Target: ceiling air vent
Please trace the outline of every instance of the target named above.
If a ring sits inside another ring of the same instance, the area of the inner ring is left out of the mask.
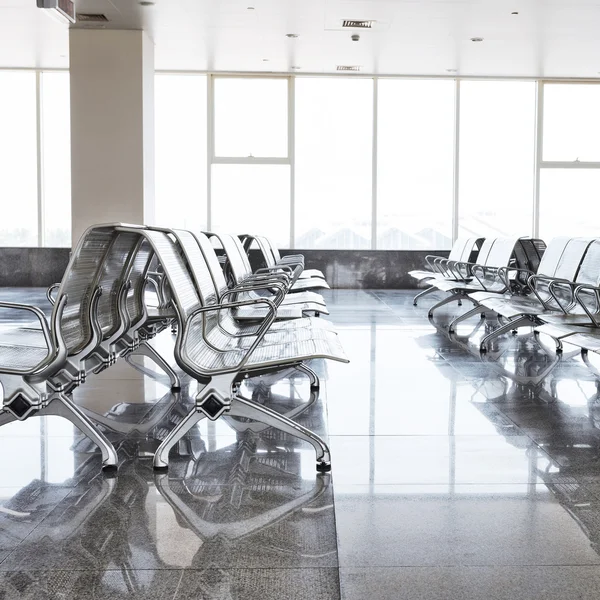
[[[351,28],[370,29],[373,27],[374,21],[372,20],[342,20],[342,28]]]
[[[99,23],[108,22],[108,18],[103,14],[81,13],[77,13],[77,23]]]
[[[352,65],[338,65],[337,67],[337,71],[360,71],[360,66]]]

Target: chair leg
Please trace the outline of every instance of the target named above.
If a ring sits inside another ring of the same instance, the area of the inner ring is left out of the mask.
[[[429,309],[428,316],[432,320],[434,311],[444,305],[454,301],[458,301],[460,306],[462,305],[460,295],[456,294],[450,294],[445,298],[441,300]]]
[[[284,413],[284,416],[290,419],[294,419],[307,410],[315,403],[319,396],[320,388],[320,382],[316,373],[308,366],[302,364],[293,368],[308,375],[310,386],[309,398],[307,402],[300,404],[291,410]],[[255,421],[249,422],[239,421],[235,419],[227,419],[227,415],[225,415],[228,424],[237,431],[241,432],[249,430],[257,434],[271,426],[260,422]]]
[[[454,332],[457,324],[475,315],[483,313],[487,310],[485,306],[479,305],[470,310],[463,314],[456,317],[449,325],[448,330],[450,333]]]
[[[526,325],[533,326],[532,320],[525,316],[521,316],[506,323],[486,336],[481,340],[480,347],[480,352],[487,352],[487,348],[489,341],[499,336]]]
[[[169,364],[147,341],[143,341],[139,346],[125,357],[126,362],[135,369],[141,372],[145,375],[152,376],[153,372],[143,368],[131,361],[130,358],[134,356],[144,356],[150,359],[158,365],[169,377],[171,385],[171,389],[177,390],[181,388],[181,383],[177,374]]]
[[[168,467],[169,453],[171,449],[193,426],[206,417],[206,415],[195,407],[191,411],[167,436],[160,445],[155,454],[153,463],[154,469],[165,469]]]
[[[40,410],[38,416],[49,415],[60,416],[67,419],[81,431],[85,435],[97,444],[101,451],[102,455],[102,468],[106,470],[118,468],[117,454],[112,444],[87,416],[82,413],[64,394],[55,394],[51,398],[47,406]]]
[[[427,295],[436,291],[437,291],[437,287],[436,289],[435,286],[430,286],[430,287],[422,291],[416,295],[413,299],[413,306],[417,306],[417,300]]]
[[[304,427],[277,413],[261,405],[256,404],[246,399],[239,397],[235,397],[232,404],[229,414],[235,416],[249,418],[271,426],[279,430],[309,442],[314,448],[316,452],[317,464],[317,470],[322,472],[331,471],[330,453],[329,449],[325,442],[317,435]]]

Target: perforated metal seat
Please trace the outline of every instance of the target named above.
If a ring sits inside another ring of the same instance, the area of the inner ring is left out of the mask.
[[[175,347],[175,356],[179,366],[203,386],[197,395],[195,407],[191,411],[167,437],[155,454],[154,464],[156,468],[167,467],[169,450],[195,423],[204,418],[216,419],[223,415],[248,418],[275,427],[311,443],[316,450],[318,468],[327,471],[330,467],[329,448],[317,435],[265,406],[257,404],[237,394],[238,384],[245,375],[280,370],[316,358],[327,358],[343,362],[347,361],[336,335],[328,331],[314,332],[312,338],[298,331],[268,332],[275,318],[275,307],[270,299],[261,298],[203,306],[194,281],[175,240],[165,231],[145,230],[142,234],[152,246],[168,280],[179,318],[178,337]],[[218,314],[243,306],[250,306],[260,304],[271,309],[270,317],[264,320],[254,334],[239,338],[233,338],[221,329]]]
[[[233,280],[232,288],[238,288],[246,284],[263,284],[263,290],[264,284],[275,280],[284,281],[288,278],[286,273],[269,271],[253,273],[248,259],[239,239],[235,236],[224,234],[207,234],[218,239],[227,256],[227,266]],[[322,296],[313,292],[307,291],[302,293],[286,294],[279,306],[283,308],[288,307],[294,307],[295,311],[299,307],[303,314],[309,313],[320,314],[329,314],[326,304]],[[251,298],[260,298],[258,292],[250,290],[246,295]]]
[[[0,307],[28,311],[38,318],[40,330],[30,328],[5,332],[0,337],[0,379],[3,391],[3,409],[0,413],[0,424],[37,415],[59,415],[68,419],[101,448],[103,467],[115,467],[117,459],[115,449],[83,412],[73,404],[70,396],[74,388],[83,382],[88,371],[110,364],[113,357],[111,344],[125,331],[122,321],[130,266],[140,238],[130,231],[117,232],[114,225],[103,225],[88,229],[75,249],[58,290],[57,298],[49,322],[38,307],[0,302]],[[101,284],[109,291],[100,303],[102,289]]]

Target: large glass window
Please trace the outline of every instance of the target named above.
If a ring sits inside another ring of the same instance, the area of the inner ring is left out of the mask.
[[[453,158],[454,154],[455,82],[447,80],[411,80],[383,79],[378,81],[378,128],[377,249],[446,249],[452,245],[452,221],[454,174]]]
[[[190,75],[157,75],[155,82],[155,196],[156,223],[166,227],[176,227],[194,230],[202,230],[206,228],[207,204],[207,179],[206,175],[207,137],[207,103],[206,76]]]
[[[598,236],[600,216],[600,170],[592,169],[546,169],[541,169],[540,190],[540,237],[546,241],[558,236]]]
[[[600,85],[594,84],[544,84],[543,150],[543,161],[574,161],[600,161]]]
[[[42,175],[44,245],[51,247],[71,247],[71,167],[70,144],[70,107],[69,74],[65,72],[46,72],[41,74],[41,117]]]
[[[329,78],[297,78],[296,83],[296,120],[295,137],[296,141],[295,232],[295,244],[297,248],[367,249],[371,247],[372,177],[373,79]]]
[[[460,145],[459,168],[459,235],[494,236],[517,235],[532,235],[533,217],[534,154],[535,130],[535,83],[512,81],[463,81],[460,85]]]
[[[244,233],[262,234],[269,237],[280,247],[289,247],[290,198],[290,167],[286,165],[273,165],[217,164],[212,166],[212,229],[216,231],[229,232],[237,234]]]
[[[221,157],[287,157],[288,153],[288,102],[288,78],[238,78],[220,77],[215,79],[214,86],[215,108],[215,155]]]
[[[0,225],[0,244],[6,246],[36,246],[38,242],[37,146],[36,87],[36,72],[22,72],[0,71],[0,205],[2,209],[2,217]]]

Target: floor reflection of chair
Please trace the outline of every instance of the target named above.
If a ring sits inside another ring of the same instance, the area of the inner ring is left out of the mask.
[[[280,553],[297,552],[299,556],[317,558],[336,552],[335,544],[328,546],[319,534],[322,519],[331,519],[332,505],[316,506],[307,511],[308,505],[317,502],[329,486],[329,475],[318,475],[309,483],[299,478],[301,455],[290,448],[265,448],[257,435],[248,431],[234,444],[208,454],[199,462],[195,456],[172,457],[170,474],[155,474],[155,481],[157,489],[177,514],[179,519],[203,541],[193,563],[207,567],[210,563],[213,544],[229,546],[251,536],[253,551],[259,552],[260,544],[267,544],[271,550]],[[285,520],[288,535],[282,536],[279,529],[271,539],[268,535],[268,529]],[[291,517],[299,516],[300,522],[296,524]],[[277,543],[282,539],[286,542],[285,548]],[[262,539],[255,539],[259,533]]]

